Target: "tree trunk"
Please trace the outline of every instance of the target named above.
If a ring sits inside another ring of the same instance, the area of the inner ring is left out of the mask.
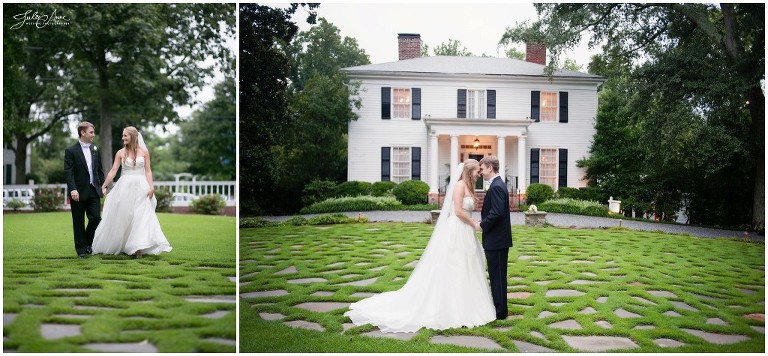
[[[113,155],[112,148],[112,138],[111,134],[112,130],[112,110],[109,86],[109,80],[106,74],[106,70],[101,71],[99,83],[100,87],[100,116],[99,133],[101,145],[101,159],[102,167],[105,172],[112,168],[112,159]]]
[[[755,151],[757,161],[755,167],[755,189],[753,201],[752,220],[752,229],[755,231],[764,232],[765,228],[765,147],[764,143],[765,137],[765,113],[764,108],[765,102],[765,98],[761,88],[757,87],[751,89],[748,95],[750,113],[752,120],[752,129],[754,133],[755,147]]]
[[[26,171],[27,147],[29,144],[29,139],[25,135],[19,134],[15,137],[16,144],[15,151],[15,159],[14,163],[16,170],[16,180],[15,184],[27,184],[26,177],[28,172]]]

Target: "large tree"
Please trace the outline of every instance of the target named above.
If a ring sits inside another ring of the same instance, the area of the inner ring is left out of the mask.
[[[609,63],[630,63],[630,66],[614,66],[619,70],[626,70],[639,80],[635,91],[650,94],[631,104],[643,114],[634,115],[634,122],[643,124],[646,129],[644,136],[648,161],[671,163],[680,158],[672,155],[685,153],[684,149],[671,150],[669,144],[679,144],[690,149],[692,143],[720,142],[726,145],[713,152],[692,151],[694,157],[683,157],[677,164],[656,167],[657,179],[664,179],[670,183],[666,190],[682,192],[686,182],[668,180],[679,173],[673,168],[687,165],[700,171],[709,173],[708,179],[732,182],[738,177],[748,182],[752,205],[741,216],[751,216],[751,228],[764,231],[765,160],[764,145],[764,94],[761,87],[765,69],[764,43],[765,33],[764,4],[549,4],[536,4],[539,21],[520,24],[504,33],[501,43],[535,41],[546,43],[553,64],[564,51],[578,44],[583,36],[590,35],[590,46],[602,45],[601,59]],[[697,192],[691,192],[691,198],[712,202],[717,195],[716,187],[697,185]],[[728,158],[738,158],[735,163],[724,161]],[[728,204],[729,210],[734,210],[734,205]]]

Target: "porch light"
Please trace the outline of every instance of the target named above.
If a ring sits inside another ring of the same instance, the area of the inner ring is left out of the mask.
[[[476,139],[474,141],[474,147],[477,151],[479,148],[479,146],[480,142],[478,138],[476,136]]]

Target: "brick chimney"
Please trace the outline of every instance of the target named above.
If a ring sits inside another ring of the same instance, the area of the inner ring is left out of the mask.
[[[422,42],[419,34],[398,33],[399,60],[402,60],[416,58],[420,58],[422,54],[420,54]]]
[[[546,46],[542,43],[536,43],[532,42],[530,43],[526,43],[526,61],[542,65],[546,65]]]

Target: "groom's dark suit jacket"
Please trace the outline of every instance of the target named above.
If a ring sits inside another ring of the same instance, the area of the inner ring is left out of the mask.
[[[507,187],[499,175],[491,183],[485,197],[481,213],[482,245],[485,250],[493,250],[506,249],[512,247],[511,226],[509,207],[509,196]]]
[[[88,166],[79,141],[76,144],[69,147],[65,150],[65,176],[67,184],[67,196],[70,197],[70,192],[77,189],[81,201],[91,198],[92,193],[90,187],[90,176],[88,170]],[[91,151],[92,165],[94,172],[94,182],[95,190],[100,198],[103,194],[101,186],[105,179],[100,159],[92,144],[90,150]]]

